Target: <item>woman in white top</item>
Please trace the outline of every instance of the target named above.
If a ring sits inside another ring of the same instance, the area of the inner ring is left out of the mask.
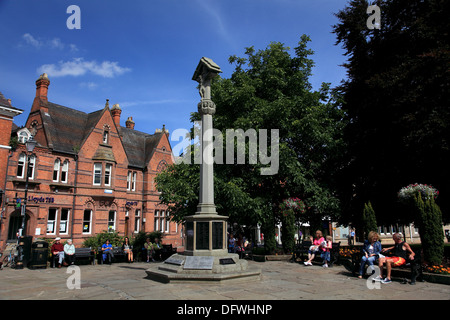
[[[69,263],[69,265],[73,265],[74,264],[75,256],[75,247],[72,242],[72,239],[68,239],[66,244],[64,246],[64,250],[65,256]]]

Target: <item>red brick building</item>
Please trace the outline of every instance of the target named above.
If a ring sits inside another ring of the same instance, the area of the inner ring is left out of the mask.
[[[6,175],[8,159],[11,149],[10,145],[10,141],[11,131],[17,127],[13,122],[13,118],[18,115],[19,115],[24,111],[11,106],[11,99],[6,99],[0,91],[0,205],[2,205],[4,200],[4,195],[6,184]],[[2,211],[3,205],[0,209],[0,222],[3,220],[4,212]]]
[[[116,104],[110,109],[108,99],[104,108],[91,113],[86,113],[47,101],[47,94],[50,81],[45,73],[36,82],[36,95],[26,125],[12,133],[20,138],[16,149],[9,151],[8,160],[0,162],[0,172],[7,169],[7,176],[5,180],[4,210],[1,228],[0,243],[2,250],[8,241],[15,241],[21,220],[20,211],[17,207],[18,198],[23,204],[25,191],[27,154],[24,142],[32,136],[37,141],[37,145],[29,158],[30,167],[29,171],[25,234],[38,238],[54,238],[58,236],[64,239],[73,238],[75,245],[80,245],[87,238],[106,230],[115,231],[121,235],[131,237],[139,231],[151,232],[157,230],[164,232],[163,243],[171,243],[175,248],[182,245],[182,233],[181,226],[169,220],[167,213],[167,207],[159,203],[159,195],[155,187],[154,178],[163,168],[173,162],[172,150],[168,138],[168,132],[163,128],[152,135],[134,130],[134,123],[131,117],[126,120],[126,127],[121,127],[121,108]],[[11,136],[11,127],[0,133],[8,132],[8,142]]]

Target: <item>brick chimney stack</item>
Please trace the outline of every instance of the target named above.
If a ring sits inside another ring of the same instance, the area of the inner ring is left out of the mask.
[[[119,104],[114,104],[111,110],[111,113],[114,121],[117,127],[120,128],[120,118],[121,112],[122,112],[120,107]]]
[[[133,117],[128,117],[128,119],[126,121],[126,128],[134,129],[135,125],[135,123],[132,118]]]
[[[43,73],[36,81],[36,95],[33,103],[32,108],[30,113],[35,111],[42,110],[45,112],[48,112],[48,106],[47,108],[48,98],[47,98],[49,83],[50,85],[50,81],[47,74]]]

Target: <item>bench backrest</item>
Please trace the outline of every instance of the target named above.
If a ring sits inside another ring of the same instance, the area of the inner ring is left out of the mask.
[[[340,243],[342,242],[333,242],[332,244],[332,248],[335,249],[339,249],[340,247]]]
[[[304,241],[306,240],[302,241],[301,245],[304,247],[309,247],[313,244],[312,243],[311,241]]]

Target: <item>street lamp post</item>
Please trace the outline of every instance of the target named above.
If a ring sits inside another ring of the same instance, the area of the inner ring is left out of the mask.
[[[23,205],[21,208],[21,215],[22,219],[21,230],[20,235],[24,235],[25,231],[24,232],[25,227],[26,213],[27,200],[29,176],[29,165],[31,156],[30,155],[33,151],[37,143],[32,136],[25,144],[26,145],[27,155],[26,176],[25,191]]]
[[[28,193],[29,171],[29,166],[31,155],[37,143],[32,137],[26,142],[27,158],[26,171],[25,190],[23,204],[21,208],[21,217],[22,219],[21,228],[19,231],[19,236],[18,257],[18,261],[16,265],[16,269],[20,269],[24,268],[23,263],[24,256],[23,251],[23,244],[20,240],[20,237],[23,237],[25,234],[26,209],[27,203]]]

